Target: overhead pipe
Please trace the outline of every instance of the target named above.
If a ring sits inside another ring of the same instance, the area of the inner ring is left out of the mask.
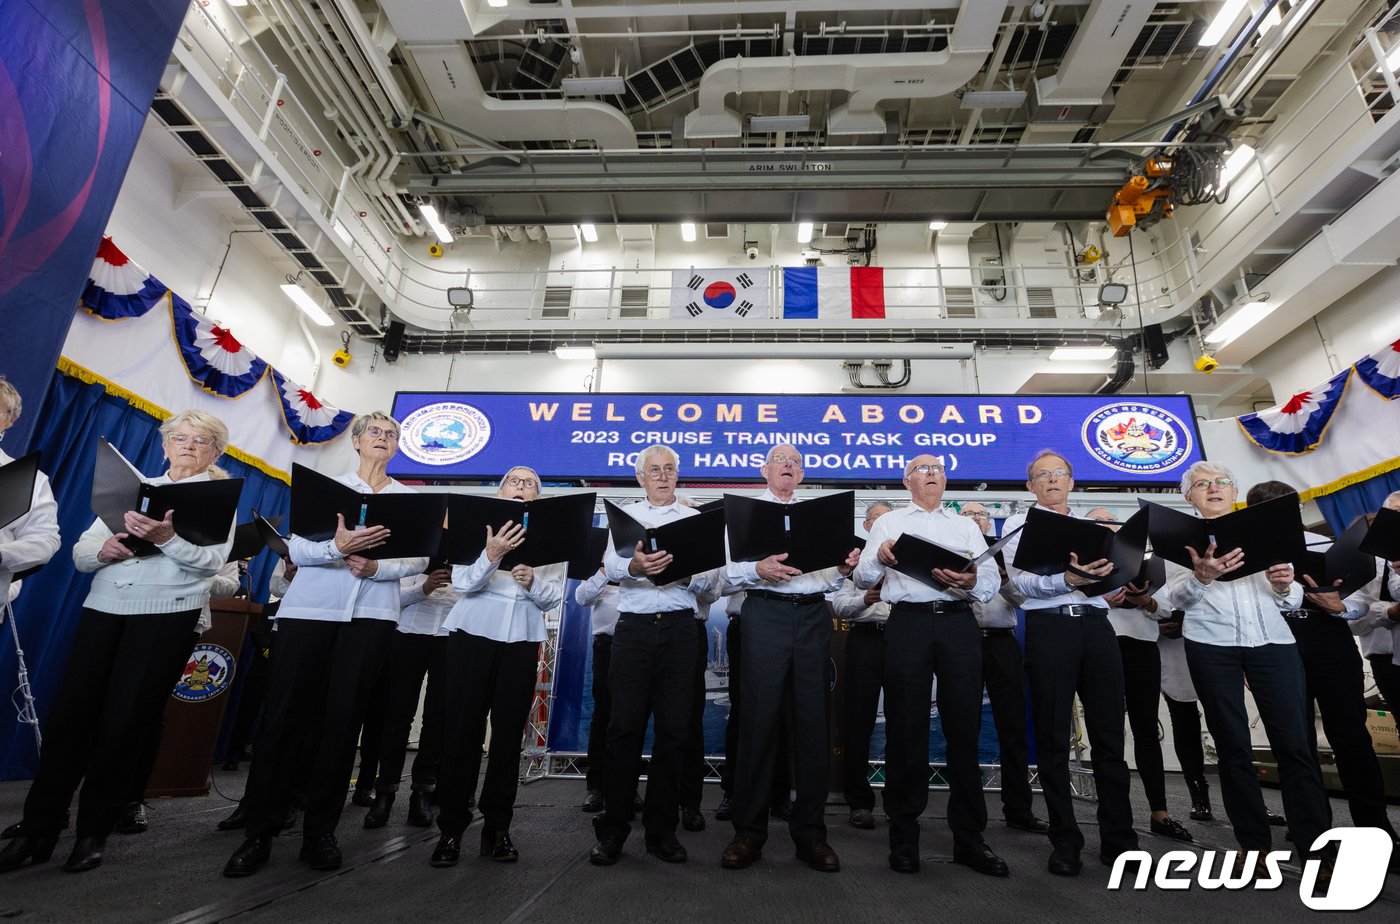
[[[1224,55],[1210,71],[1202,85],[1188,102],[1187,108],[1194,106],[1207,98],[1223,79],[1229,69],[1248,46],[1265,18],[1278,4],[1278,0],[1265,0],[1262,4],[1236,36]],[[1172,142],[1186,125],[1185,120],[1174,123],[1162,139],[1163,145]]]

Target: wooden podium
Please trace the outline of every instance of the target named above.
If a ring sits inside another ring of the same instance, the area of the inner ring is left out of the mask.
[[[211,601],[212,625],[196,642],[183,674],[167,701],[164,716],[164,730],[157,759],[147,787],[146,796],[202,796],[210,792],[210,770],[218,736],[229,700],[229,689],[241,666],[238,662],[250,618],[261,613],[262,606],[244,599]]]

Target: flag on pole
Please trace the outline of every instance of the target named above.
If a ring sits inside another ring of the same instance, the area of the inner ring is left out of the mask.
[[[885,313],[883,267],[785,267],[783,271],[783,317],[790,319],[884,319]]]
[[[722,269],[685,269],[672,271],[670,318],[723,319],[739,321],[768,320],[770,300],[766,272],[726,268]]]

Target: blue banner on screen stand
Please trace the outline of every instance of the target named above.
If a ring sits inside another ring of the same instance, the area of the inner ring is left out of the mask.
[[[631,482],[637,451],[657,442],[669,445],[680,453],[682,477],[691,480],[759,480],[758,469],[772,446],[787,442],[801,450],[808,482],[888,482],[901,480],[908,462],[922,453],[943,457],[950,482],[1017,484],[1024,482],[1026,462],[1040,449],[1052,448],[1071,463],[1079,485],[1140,486],[1175,485],[1188,465],[1203,458],[1191,400],[1188,396],[817,395],[434,393],[398,393],[393,412],[402,425],[401,453],[390,462],[391,475],[414,479],[495,479],[513,465],[530,465],[544,478]]]

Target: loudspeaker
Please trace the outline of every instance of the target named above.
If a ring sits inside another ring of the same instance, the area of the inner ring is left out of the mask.
[[[1166,339],[1161,324],[1146,325],[1143,330],[1144,340],[1144,351],[1146,355],[1148,366],[1153,369],[1159,368],[1165,364],[1169,357],[1169,353]]]
[[[395,320],[391,320],[388,325],[382,347],[382,353],[386,362],[392,364],[399,358],[406,329],[405,323]]]

